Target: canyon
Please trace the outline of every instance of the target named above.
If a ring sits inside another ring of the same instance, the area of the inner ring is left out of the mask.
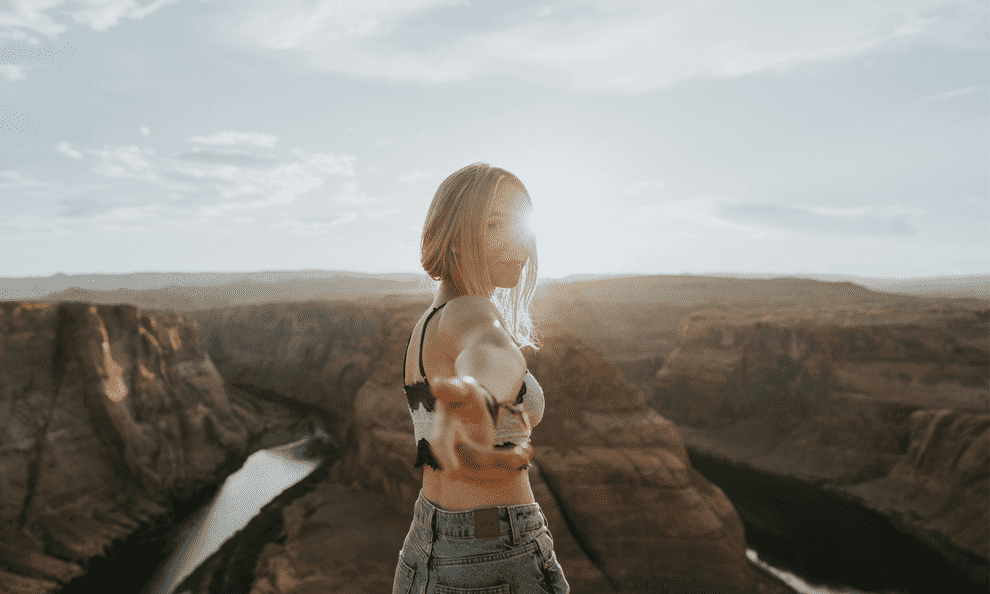
[[[865,583],[875,582],[880,571],[900,572],[914,591],[985,591],[988,585],[990,469],[990,403],[988,399],[990,352],[989,311],[948,305],[777,310],[771,313],[722,309],[698,310],[681,322],[677,346],[654,377],[651,406],[678,424],[689,451],[714,473],[737,473],[742,469],[808,502],[804,507],[858,509],[859,516],[873,518],[858,531],[854,524],[843,523],[853,546],[862,568],[849,574]],[[753,518],[753,533],[762,528],[799,551],[801,538],[835,538],[839,514],[813,520],[817,528],[811,531],[808,518],[771,495],[762,502],[750,491],[744,513]],[[924,546],[900,559],[881,561],[874,547],[884,541],[888,550],[897,539],[870,541],[875,530],[890,530]],[[943,568],[942,572],[914,575],[919,558]]]
[[[787,279],[711,279],[684,276],[546,285],[536,297],[544,345],[526,354],[527,364],[548,395],[546,419],[533,430],[536,455],[529,479],[554,533],[555,548],[574,591],[790,592],[788,588],[746,559],[746,542],[759,543],[760,556],[828,580],[829,558],[810,568],[807,549],[834,542],[832,563],[854,568],[838,581],[879,589],[900,587],[869,572],[879,564],[911,582],[911,564],[965,589],[985,587],[988,555],[988,315],[985,301],[882,294],[849,284]],[[264,507],[258,517],[183,582],[177,592],[387,591],[419,485],[409,414],[401,394],[401,355],[408,333],[429,302],[413,290],[398,294],[166,311],[111,304],[1,302],[0,447],[3,547],[0,551],[0,587],[12,592],[74,591],[105,562],[158,539],[172,521],[207,497],[252,451],[320,429],[327,434],[319,469]],[[867,545],[905,553],[899,555],[868,554]]]
[[[221,378],[198,341],[194,327],[178,315],[147,315],[131,305],[0,303],[0,527],[0,590],[12,592],[55,592],[82,575],[123,541],[139,542],[170,526],[178,511],[197,503],[245,458],[253,437],[263,432],[266,425],[248,411],[228,400]]]
[[[270,520],[281,526],[253,561],[255,577],[247,592],[333,591],[351,583],[355,591],[387,591],[422,478],[420,469],[413,468],[415,453],[411,419],[401,389],[405,340],[427,304],[413,302],[386,311],[362,305],[313,302],[205,310],[192,314],[220,372],[236,385],[321,406],[327,411],[328,434],[340,444],[340,459],[324,462],[328,479],[281,508],[281,516]],[[535,456],[529,479],[555,537],[555,550],[574,591],[615,591],[648,592],[666,588],[687,592],[789,592],[784,587],[748,562],[741,521],[724,493],[692,468],[675,426],[646,406],[643,393],[624,379],[615,365],[560,326],[549,329],[542,349],[526,354],[529,368],[543,387],[547,402],[546,420],[534,429]],[[220,578],[196,571],[177,590],[204,593]],[[375,493],[381,505],[361,507],[346,495],[349,488]],[[357,514],[364,514],[363,530],[347,529]]]

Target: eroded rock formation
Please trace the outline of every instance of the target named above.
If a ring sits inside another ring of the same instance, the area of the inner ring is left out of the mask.
[[[947,307],[789,311],[765,315],[729,310],[698,311],[682,322],[678,345],[658,374],[650,404],[679,424],[689,447],[844,495],[888,516],[897,525],[938,550],[977,583],[986,583],[986,560],[990,559],[990,440],[990,371],[989,311]]]
[[[573,532],[593,560],[621,591],[750,592],[755,590],[754,575],[745,557],[746,546],[740,519],[724,493],[691,468],[684,446],[674,425],[645,405],[642,393],[630,385],[600,353],[567,334],[551,333],[540,350],[527,356],[528,366],[544,387],[547,403],[546,422],[533,430],[539,465]]]
[[[84,572],[84,568],[114,545],[169,513],[174,502],[192,497],[227,474],[245,457],[249,438],[263,427],[254,416],[228,401],[220,377],[197,338],[194,328],[178,315],[150,316],[129,305],[0,303],[0,585],[13,592],[53,592]]]
[[[298,404],[323,415],[324,428],[339,445],[351,423],[354,397],[367,378],[373,362],[381,356],[381,348],[390,342],[396,327],[393,317],[400,314],[393,308],[352,302],[336,301],[255,305],[191,312],[185,315],[197,324],[200,337],[220,373],[228,383],[258,395]]]
[[[675,426],[645,405],[642,394],[623,379],[616,368],[595,351],[559,329],[551,333],[540,352],[527,354],[528,367],[546,391],[547,409],[543,422],[534,429],[533,440],[536,450],[531,479],[538,502],[546,510],[555,538],[556,553],[575,592],[623,591],[758,592],[764,587],[748,563],[742,525],[730,502],[721,491],[692,469]],[[338,476],[345,482],[355,480],[366,487],[384,492],[394,508],[409,513],[422,483],[421,471],[413,468],[415,453],[411,419],[401,392],[404,340],[391,343],[355,398],[354,429]],[[415,319],[406,320],[400,335],[407,335]]]
[[[972,581],[987,583],[986,567],[974,567],[956,555],[956,548],[990,559],[988,508],[990,504],[990,415],[947,409],[918,409],[910,415],[910,434],[907,451],[887,475],[879,479],[864,482],[846,489],[874,509],[897,519],[899,523],[916,528],[937,549],[957,566],[966,569]]]
[[[401,388],[405,341],[426,304],[412,304],[386,313],[354,304],[298,304],[282,310],[279,305],[235,309],[222,316],[197,317],[201,335],[228,381],[334,411],[327,430],[340,438],[343,459],[329,470],[328,480],[296,500],[280,502],[280,534],[270,534],[256,561],[251,591],[286,594],[331,588],[347,575],[373,591],[391,582],[396,556],[410,519],[413,503],[423,482],[421,471],[413,467],[415,453],[412,424]],[[542,351],[528,354],[528,364],[548,395],[547,415],[533,433],[537,452],[530,474],[532,488],[554,531],[556,552],[575,592],[652,591],[666,587],[685,592],[788,592],[785,588],[757,573],[747,560],[741,522],[724,494],[691,468],[675,426],[645,405],[642,393],[623,380],[619,371],[596,351],[559,328],[551,332]],[[203,573],[186,584],[196,593],[224,578]],[[354,383],[339,380],[346,365],[351,365]],[[388,517],[402,519],[391,523],[381,518],[385,505]],[[351,515],[341,516],[342,496]],[[360,529],[348,524],[361,517]]]

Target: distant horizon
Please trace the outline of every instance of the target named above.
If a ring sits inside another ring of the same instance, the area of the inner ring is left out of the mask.
[[[253,294],[252,302],[275,290],[281,291],[284,297],[291,294],[294,300],[337,298],[374,294],[383,295],[427,295],[434,293],[438,284],[423,273],[402,272],[372,273],[341,270],[300,270],[102,273],[74,274],[59,273],[43,277],[0,277],[0,301],[18,301],[54,298],[100,302],[113,295],[145,295],[146,300],[175,292],[189,296],[227,287]],[[831,274],[729,273],[657,273],[641,274],[624,272],[607,274],[574,274],[558,277],[540,277],[536,284],[543,290],[563,289],[600,291],[611,285],[621,294],[633,291],[651,293],[651,286],[660,291],[706,286],[711,290],[721,290],[731,286],[761,291],[792,290],[800,286],[807,290],[824,290],[829,285],[849,285],[873,292],[990,301],[990,274],[960,275],[933,277],[867,277]]]
[[[957,280],[984,277],[990,278],[990,271],[964,274],[946,274],[911,276],[906,275],[874,276],[840,273],[800,272],[664,272],[623,272],[606,273],[590,272],[578,272],[561,275],[539,275],[537,280],[552,279],[565,279],[574,277],[603,278],[611,278],[645,276],[696,276],[742,278],[786,278],[888,280],[912,280],[935,279]],[[46,275],[10,276],[0,276],[4,280],[15,279],[101,276],[160,275],[206,275],[210,274],[225,275],[277,273],[326,273],[350,275],[379,276],[426,276],[425,272],[396,271],[378,272],[338,269],[259,269],[237,270],[139,270],[128,272],[83,272],[65,273],[61,271]]]

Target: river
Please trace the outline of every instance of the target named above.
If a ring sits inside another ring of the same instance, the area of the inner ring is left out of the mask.
[[[229,476],[211,503],[196,512],[177,527],[173,539],[175,543],[166,553],[166,560],[158,569],[140,594],[171,594],[174,588],[201,563],[221,546],[224,541],[250,521],[262,507],[287,488],[302,479],[319,464],[319,460],[303,457],[302,452],[310,437],[295,442],[256,452],[248,457],[240,469]]]
[[[166,561],[161,564],[140,594],[172,594],[174,588],[227,539],[251,520],[262,507],[280,493],[306,476],[319,464],[318,460],[303,457],[302,452],[309,437],[296,442],[256,452],[249,457],[238,471],[229,476],[211,503],[205,506],[184,521],[175,529],[172,546],[165,553]],[[746,553],[750,559],[775,575],[801,594],[876,594],[848,587],[814,586],[793,574],[767,564],[760,559],[756,551],[749,549]]]
[[[776,576],[793,589],[801,594],[885,594],[892,591],[886,590],[879,592],[869,592],[849,587],[817,586],[809,583],[796,575],[770,565],[759,559],[758,554],[754,549],[747,549],[747,556],[750,560],[756,563]]]

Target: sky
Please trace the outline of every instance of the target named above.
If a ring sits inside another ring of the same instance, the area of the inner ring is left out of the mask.
[[[990,4],[981,0],[749,0],[575,0],[563,2],[435,0],[0,0],[0,276],[171,271],[343,270],[374,273],[419,271],[419,239],[427,208],[442,179],[477,160],[506,168],[523,180],[533,201],[541,278],[590,273],[841,274],[887,278],[990,273]]]

